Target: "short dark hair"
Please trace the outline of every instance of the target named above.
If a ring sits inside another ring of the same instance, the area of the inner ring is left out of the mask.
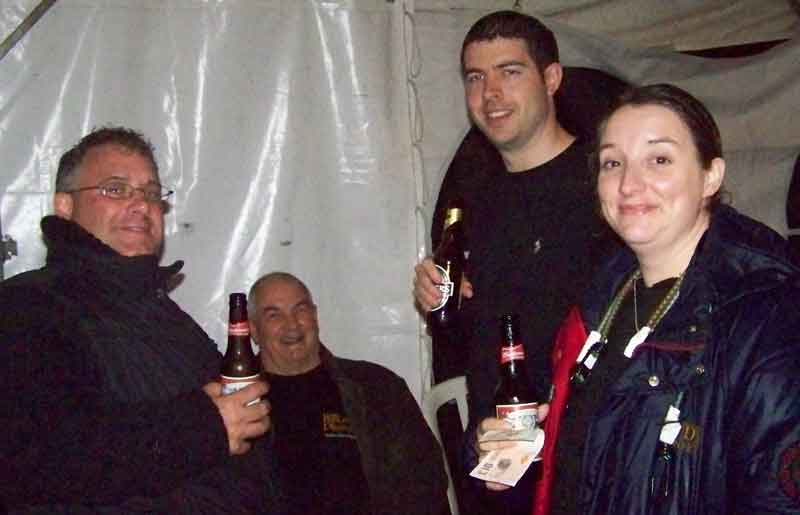
[[[497,38],[512,39],[520,39],[526,42],[529,55],[536,65],[540,73],[551,64],[559,61],[558,46],[553,32],[538,19],[515,11],[505,10],[491,13],[479,19],[469,30],[462,44],[461,53],[461,64],[462,76],[465,72],[464,63],[464,57],[467,46],[475,42],[491,41]]]
[[[697,153],[698,161],[705,170],[709,169],[714,158],[723,158],[723,152],[720,131],[712,115],[702,102],[686,91],[674,85],[663,83],[629,88],[616,100],[606,116],[601,121],[598,126],[595,141],[599,144],[601,135],[605,128],[610,117],[621,108],[628,106],[639,106],[654,105],[663,107],[675,113],[688,128]],[[709,200],[708,206],[712,210],[721,203],[724,192],[722,188]],[[592,167],[596,175],[599,165],[597,153],[595,150],[592,160]]]
[[[158,166],[154,154],[154,147],[141,133],[129,128],[117,126],[106,126],[93,129],[90,133],[83,137],[78,143],[63,154],[59,161],[55,187],[55,192],[65,192],[75,187],[75,182],[78,170],[87,153],[94,148],[106,145],[115,145],[126,149],[143,157],[149,162],[156,177],[158,177]]]

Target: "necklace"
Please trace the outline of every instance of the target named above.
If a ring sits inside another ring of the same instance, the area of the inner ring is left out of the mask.
[[[625,297],[632,289],[634,293],[634,313],[636,332],[630,339],[623,352],[626,357],[631,358],[635,349],[645,341],[649,335],[657,326],[678,298],[684,274],[681,274],[649,317],[645,326],[639,328],[638,321],[638,305],[636,293],[636,283],[641,276],[641,271],[636,269],[616,294],[603,316],[597,329],[590,332],[576,361],[579,366],[583,365],[590,370],[594,367],[601,352],[607,343],[607,337],[611,326]]]
[[[664,297],[650,316],[646,324],[640,329],[638,325],[638,305],[636,293],[636,283],[641,274],[638,270],[633,283],[634,299],[634,310],[635,326],[637,331],[630,340],[624,351],[625,356],[630,358],[635,348],[644,342],[649,335],[656,327],[667,312],[678,298],[680,288],[683,278],[683,272],[668,291]]]

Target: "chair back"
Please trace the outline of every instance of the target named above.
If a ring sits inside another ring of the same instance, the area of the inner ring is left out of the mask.
[[[458,376],[433,386],[430,390],[424,393],[422,403],[422,412],[432,431],[442,447],[444,465],[448,480],[448,486],[447,495],[452,515],[459,515],[459,508],[451,473],[444,450],[442,439],[439,428],[437,414],[440,407],[451,401],[456,401],[462,428],[466,429],[468,417],[466,377]]]

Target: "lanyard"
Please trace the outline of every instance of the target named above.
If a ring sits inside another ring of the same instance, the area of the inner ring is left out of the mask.
[[[611,326],[618,312],[623,301],[630,291],[634,289],[635,283],[641,276],[641,272],[638,268],[631,275],[616,294],[601,320],[598,328],[590,332],[576,360],[577,366],[583,365],[590,370],[596,365],[600,352],[607,343],[607,337]],[[650,316],[646,324],[633,335],[624,349],[623,353],[627,358],[631,358],[636,348],[643,343],[656,327],[676,301],[678,297],[683,278],[682,273]]]

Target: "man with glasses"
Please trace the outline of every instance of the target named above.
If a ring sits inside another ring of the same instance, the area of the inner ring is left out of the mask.
[[[248,513],[251,483],[256,492],[272,486],[268,478],[239,478],[235,462],[250,449],[252,440],[269,429],[268,403],[247,404],[268,392],[262,381],[224,398],[216,381],[220,357],[213,340],[166,295],[167,281],[179,271],[183,262],[160,268],[165,200],[172,192],[161,185],[151,144],[140,134],[124,127],[96,129],[63,155],[59,163],[54,200],[55,216],[44,216],[41,226],[48,249],[46,267],[13,277],[0,285],[0,421],[4,434],[0,442],[0,499],[10,513]]]

